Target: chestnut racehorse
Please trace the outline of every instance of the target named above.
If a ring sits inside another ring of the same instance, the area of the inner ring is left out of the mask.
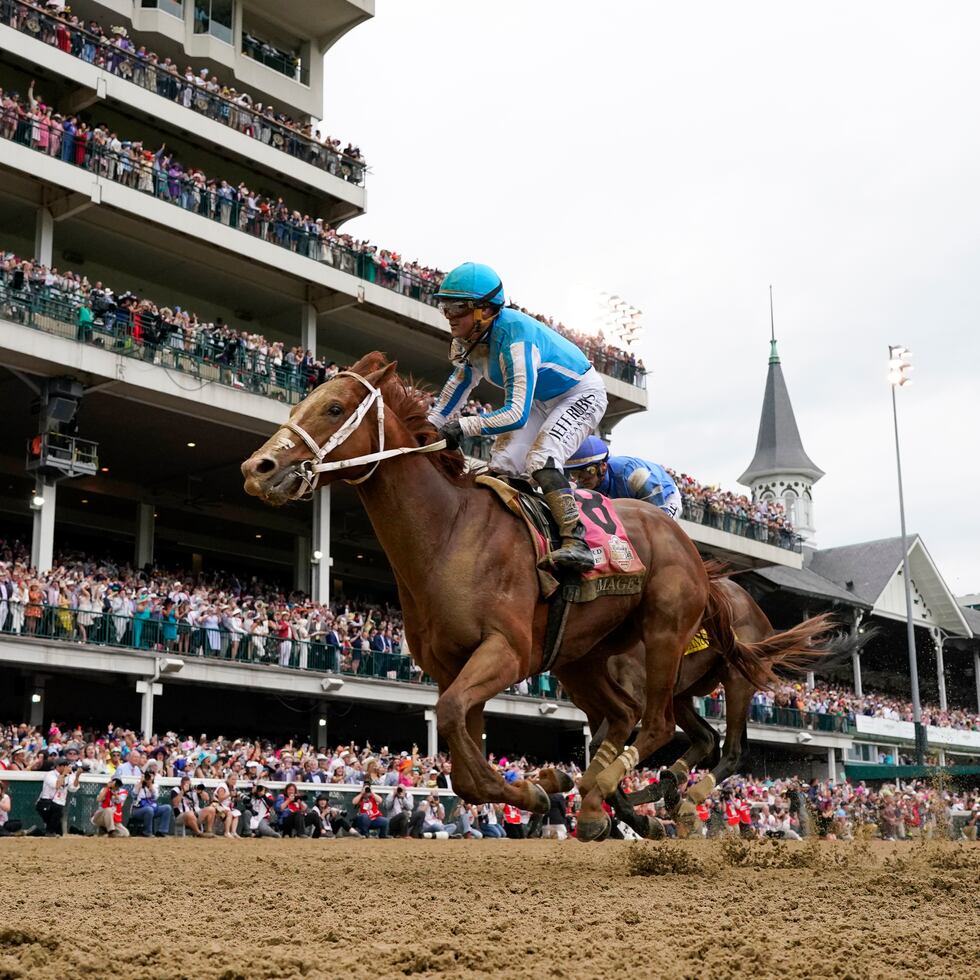
[[[486,701],[541,669],[548,607],[540,595],[533,548],[525,526],[464,471],[464,456],[441,449],[421,393],[402,382],[382,354],[373,353],[318,387],[291,411],[289,421],[242,465],[246,492],[276,506],[307,495],[320,485],[342,477],[354,485],[395,574],[409,647],[418,663],[438,684],[437,724],[452,753],[454,787],[467,802],[504,802],[539,814],[548,811],[547,793],[570,787],[549,770],[537,785],[523,779],[509,784],[483,759],[483,709]],[[609,822],[600,805],[637,761],[665,744],[674,734],[672,694],[682,654],[701,622],[709,597],[709,580],[695,546],[675,522],[643,501],[611,501],[647,571],[640,594],[602,597],[570,607],[556,667],[602,696],[609,731],[583,777],[579,836],[585,840],[606,836]],[[612,655],[631,652],[643,658],[645,671],[641,705],[612,678],[606,664]],[[624,751],[625,743],[640,715],[643,727],[634,745]]]
[[[662,773],[660,782],[627,795],[617,791],[613,801],[617,815],[647,836],[653,829],[643,817],[634,814],[632,807],[662,799],[669,815],[678,819],[678,830],[687,831],[693,826],[694,806],[739,770],[747,752],[747,728],[749,709],[756,690],[770,687],[778,679],[775,670],[795,672],[848,657],[868,639],[832,631],[829,616],[815,616],[785,631],[776,631],[761,608],[744,588],[726,576],[721,563],[710,561],[705,565],[714,588],[711,615],[705,619],[708,646],[685,655],[675,684],[674,711],[676,721],[691,743],[680,759]],[[641,658],[622,654],[610,660],[610,671],[618,683],[631,694],[643,689],[645,666]],[[726,730],[723,744],[716,730],[695,711],[692,698],[707,696],[720,685],[724,688]],[[685,792],[690,770],[696,766],[711,770]],[[745,659],[724,651],[725,643],[736,643],[741,650],[750,649],[755,656]],[[589,716],[593,731],[601,732],[601,717]]]

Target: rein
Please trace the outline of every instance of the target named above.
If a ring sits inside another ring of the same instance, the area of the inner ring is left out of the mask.
[[[370,463],[374,464],[365,475],[356,479],[344,479],[349,485],[358,485],[370,478],[383,460],[406,454],[434,452],[446,448],[445,438],[424,446],[411,446],[385,450],[384,417],[384,403],[381,391],[360,375],[352,371],[342,371],[334,377],[352,377],[367,388],[367,393],[353,413],[321,447],[304,428],[289,419],[283,425],[301,438],[314,456],[300,463],[294,469],[306,486],[296,499],[304,499],[312,496],[317,486],[320,474]],[[360,426],[372,405],[376,405],[379,449],[375,452],[349,459],[324,462],[324,457],[346,441]]]

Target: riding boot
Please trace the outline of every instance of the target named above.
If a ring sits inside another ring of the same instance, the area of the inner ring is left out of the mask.
[[[585,541],[585,530],[578,513],[573,492],[563,473],[554,466],[554,460],[549,458],[547,467],[534,472],[533,477],[543,492],[544,498],[556,522],[561,540],[561,546],[545,557],[540,564],[544,567],[550,566],[583,574],[595,567],[591,551]]]

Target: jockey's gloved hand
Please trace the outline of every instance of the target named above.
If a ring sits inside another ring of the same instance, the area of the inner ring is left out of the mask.
[[[446,442],[448,449],[453,450],[459,449],[460,445],[464,435],[459,420],[454,420],[441,429],[439,434]]]

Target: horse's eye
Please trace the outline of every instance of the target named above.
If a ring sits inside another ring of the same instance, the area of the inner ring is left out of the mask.
[[[335,404],[330,407],[328,411],[329,415],[333,417],[338,417],[342,415],[343,409],[339,404]]]

